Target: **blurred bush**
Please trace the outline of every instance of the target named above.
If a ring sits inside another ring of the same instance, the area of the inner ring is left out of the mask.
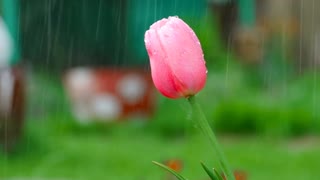
[[[150,125],[150,129],[149,130],[159,134],[165,137],[179,136],[184,135],[191,132],[192,130],[193,123],[191,122],[189,105],[185,99],[174,100],[162,97],[159,96],[158,100],[159,99],[157,111],[153,119],[151,120]]]
[[[286,85],[287,91],[278,94],[267,90],[258,90],[248,87],[245,82],[241,82],[240,77],[235,75],[232,79],[232,70],[229,74],[228,86],[223,86],[224,82],[214,81],[223,75],[216,73],[210,73],[207,86],[202,92],[198,94],[198,99],[214,129],[220,133],[253,134],[271,136],[297,136],[316,133],[320,134],[320,125],[319,120],[320,114],[317,110],[317,100],[320,95],[320,91],[307,92],[307,89],[313,89],[313,83],[307,75],[302,79],[298,79]],[[173,100],[162,97],[159,97],[160,100],[155,118],[151,122],[151,130],[159,133],[163,135],[181,135],[187,133],[192,133],[194,129],[192,121],[190,120],[191,110],[185,99],[177,100]]]
[[[320,133],[320,113],[317,108],[320,101],[320,90],[317,86],[319,80],[317,80],[318,74],[311,72],[283,84],[281,83],[271,88],[260,87],[252,85],[252,73],[249,73],[233,59],[228,63],[228,70],[220,68],[213,68],[209,65],[209,72],[206,87],[197,95],[200,104],[206,114],[209,121],[211,121],[212,127],[220,133],[257,134],[264,135],[293,136],[314,133]],[[97,131],[117,132],[116,127],[124,126],[124,122],[118,125],[112,124],[106,125],[96,124],[88,126],[82,126],[77,124],[71,114],[62,86],[58,78],[53,78],[43,73],[36,73],[32,75],[34,82],[29,84],[28,119],[38,119],[40,123],[47,123],[52,122],[57,127],[52,130],[61,132],[65,131],[79,134],[85,134]],[[158,94],[157,109],[153,117],[147,124],[135,121],[131,123],[125,123],[131,132],[142,131],[151,131],[167,137],[186,135],[195,131],[194,124],[191,119],[191,110],[186,100],[182,99],[174,100],[165,98]]]

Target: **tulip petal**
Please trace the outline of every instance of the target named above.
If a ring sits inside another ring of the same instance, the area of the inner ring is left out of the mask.
[[[193,31],[188,25],[178,18],[174,17],[170,17],[166,24],[161,26],[157,31],[163,48],[167,55],[168,60],[167,63],[175,77],[177,82],[183,82],[183,84],[176,83],[186,90],[183,95],[190,95],[194,94],[203,88],[205,84],[206,78],[206,69],[203,54],[200,43],[198,39]]]
[[[150,26],[150,29],[152,29],[156,30],[160,28],[164,25],[170,20],[168,19],[164,18],[156,22]]]
[[[151,73],[153,81],[157,89],[165,96],[171,98],[177,98],[182,96],[178,92],[174,86],[172,75],[169,66],[165,63],[167,62],[162,60],[166,58],[166,56],[167,56],[165,51],[163,51],[163,47],[160,43],[156,30],[152,29],[152,27],[157,27],[157,23],[156,26],[151,26],[151,29],[146,32],[145,35],[145,43],[148,54],[150,59]]]
[[[145,43],[149,55],[151,68],[152,78],[157,89],[165,96],[171,98],[187,97],[195,94],[204,87],[206,79],[206,69],[202,49],[199,40],[191,28],[187,24],[177,17],[170,17],[167,19],[163,19],[154,23],[146,33],[145,36]]]

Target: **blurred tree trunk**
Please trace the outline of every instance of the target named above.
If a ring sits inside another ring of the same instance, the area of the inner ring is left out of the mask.
[[[25,82],[24,77],[25,75],[23,69],[17,66],[9,69],[1,70],[0,77],[1,84],[0,85],[0,129],[0,144],[4,150],[4,151],[8,152],[12,150],[21,136],[22,134],[23,126],[25,111]]]

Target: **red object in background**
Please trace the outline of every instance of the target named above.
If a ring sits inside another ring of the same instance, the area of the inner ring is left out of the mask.
[[[147,72],[141,69],[119,68],[99,68],[95,69],[87,68],[74,68],[67,72],[64,78],[64,83],[71,102],[72,109],[74,114],[80,122],[91,120],[109,121],[133,118],[149,117],[152,113],[154,109],[154,100],[155,102],[153,84],[151,79],[150,72]]]
[[[11,151],[22,133],[22,130],[24,118],[25,102],[25,80],[24,78],[25,74],[23,70],[19,65],[15,67],[5,68],[0,69],[0,143],[4,150],[7,151]]]
[[[165,164],[166,166],[178,172],[182,170],[183,166],[183,164],[181,160],[176,159],[172,159],[165,162]]]
[[[181,160],[177,159],[170,159],[166,161],[165,160],[164,165],[165,165],[171,169],[177,172],[181,172],[183,168],[183,162]],[[175,176],[170,173],[167,173],[166,176],[166,178],[164,179],[169,180],[175,180],[176,178]]]
[[[234,171],[234,175],[236,180],[247,180],[247,174],[245,172],[241,171],[237,170],[239,171]]]
[[[236,180],[247,180],[247,176],[246,172],[238,170],[236,170],[233,172]],[[225,174],[224,176],[223,174],[223,178],[226,180]]]

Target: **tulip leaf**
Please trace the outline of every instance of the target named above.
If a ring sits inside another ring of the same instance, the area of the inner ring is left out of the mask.
[[[223,180],[222,176],[218,173],[216,169],[215,170],[214,168],[212,172],[205,164],[201,162],[201,164],[203,168],[206,172],[210,178],[212,180]]]
[[[221,174],[216,170],[218,169],[213,168],[213,170],[218,178],[220,179],[218,180],[225,180],[225,178],[223,178]]]
[[[203,163],[201,161],[201,164],[203,168],[206,172],[210,178],[212,180],[219,180],[217,176]]]
[[[185,178],[177,172],[170,168],[158,162],[154,161],[152,161],[153,163],[162,168],[166,170],[177,178],[177,179],[182,180],[188,180]]]

